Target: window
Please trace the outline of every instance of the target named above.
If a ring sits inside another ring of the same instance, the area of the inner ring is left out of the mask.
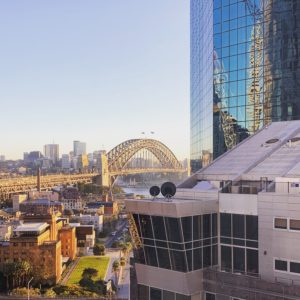
[[[154,266],[158,266],[157,261],[155,249],[156,248],[152,247],[145,246],[144,248],[146,261],[148,265]]]
[[[215,213],[213,214],[212,215],[212,234],[213,238],[215,236],[217,236],[217,214]]]
[[[290,231],[291,230],[295,230],[299,231],[300,229],[300,220],[290,219],[289,224]]]
[[[246,239],[254,240],[258,240],[258,218],[257,216],[253,216],[247,215],[246,218]]]
[[[187,270],[187,268],[185,260],[185,252],[183,251],[170,250],[171,261],[172,265],[172,269],[176,271],[186,272]]]
[[[159,265],[160,268],[172,269],[171,268],[169,254],[168,250],[167,249],[157,248],[157,253]]]
[[[150,290],[150,299],[153,300],[161,300],[162,298],[162,290],[154,288],[151,287]]]
[[[227,246],[221,246],[221,269],[225,271],[231,271],[232,267],[232,248]]]
[[[211,214],[205,214],[207,215],[203,215],[203,237],[204,239],[207,238],[211,237]]]
[[[163,240],[167,240],[166,239],[165,227],[163,217],[156,216],[152,216],[152,221],[154,233],[155,239]]]
[[[298,262],[290,262],[290,271],[291,273],[295,273],[300,274],[300,263]]]
[[[232,216],[233,220],[232,219],[233,227],[233,237],[236,238],[244,239],[245,237],[245,224],[244,219],[245,221],[244,215],[233,214]]]
[[[202,269],[202,248],[196,248],[193,250],[194,262],[194,270]]]
[[[184,217],[182,218],[181,218],[183,233],[184,241],[187,242],[192,241],[192,217]]]
[[[181,294],[176,293],[176,300],[191,300],[191,298],[192,297],[188,296]]]
[[[287,219],[285,218],[274,218],[274,228],[281,229],[287,229]]]
[[[234,247],[233,250],[233,266],[234,272],[238,272],[241,273],[245,272],[245,250],[244,248],[240,248]]]
[[[198,240],[202,238],[202,233],[201,235],[202,230],[201,221],[201,216],[193,216],[193,240]]]
[[[211,246],[207,246],[209,247],[203,247],[203,267],[210,267],[211,265]]]
[[[216,295],[211,293],[206,292],[205,295],[205,300],[216,300]]]
[[[166,217],[165,219],[167,232],[168,240],[174,242],[182,242],[181,232],[180,227],[179,219],[170,217]]]
[[[153,239],[153,235],[152,228],[151,220],[149,215],[140,215],[140,221],[142,236],[146,238],[150,238]]]
[[[247,249],[247,273],[252,274],[258,274],[258,265],[259,267],[258,260],[258,252],[257,250]]]
[[[275,259],[275,270],[282,271],[286,271],[286,272],[288,271],[287,266],[288,268],[287,261],[283,260]]]
[[[163,294],[163,299],[166,300],[175,300],[175,293],[169,291],[165,291],[164,289]]]

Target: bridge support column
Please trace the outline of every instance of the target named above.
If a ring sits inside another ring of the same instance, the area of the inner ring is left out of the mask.
[[[106,154],[99,154],[99,155],[97,158],[97,171],[99,172],[99,176],[96,177],[96,183],[102,186],[110,186],[110,178],[108,168],[108,159]]]

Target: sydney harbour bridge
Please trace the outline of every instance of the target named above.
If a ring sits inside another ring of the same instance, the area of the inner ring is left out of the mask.
[[[170,149],[158,140],[150,139],[131,139],[119,144],[106,154],[101,154],[101,160],[100,167],[97,172],[76,174],[63,174],[47,175],[39,177],[39,186],[40,190],[48,190],[55,187],[63,185],[72,185],[78,183],[91,183],[95,181],[102,185],[108,186],[112,186],[116,180],[118,176],[134,174],[151,173],[181,173],[186,171]],[[8,199],[13,194],[22,193],[37,189],[37,176],[25,176],[16,178],[4,179],[0,179],[0,200]],[[156,160],[157,164],[145,164],[139,162],[147,160],[143,157],[143,153],[147,156],[152,155]]]

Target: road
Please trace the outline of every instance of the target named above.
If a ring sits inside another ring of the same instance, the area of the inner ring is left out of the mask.
[[[120,224],[118,224],[117,230],[115,236],[113,236],[109,237],[105,243],[105,247],[107,248],[111,248],[111,247],[113,243],[114,242],[120,237],[121,237],[123,233],[123,229],[125,228],[127,224],[127,220],[125,219],[120,222]]]

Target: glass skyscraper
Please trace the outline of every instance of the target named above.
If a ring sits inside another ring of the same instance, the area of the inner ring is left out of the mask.
[[[191,0],[191,72],[190,103],[191,125],[191,165],[192,171],[196,171],[200,168],[207,165],[211,160],[219,156],[256,131],[273,121],[279,121],[300,119],[300,65],[299,61],[300,39],[300,0]]]

